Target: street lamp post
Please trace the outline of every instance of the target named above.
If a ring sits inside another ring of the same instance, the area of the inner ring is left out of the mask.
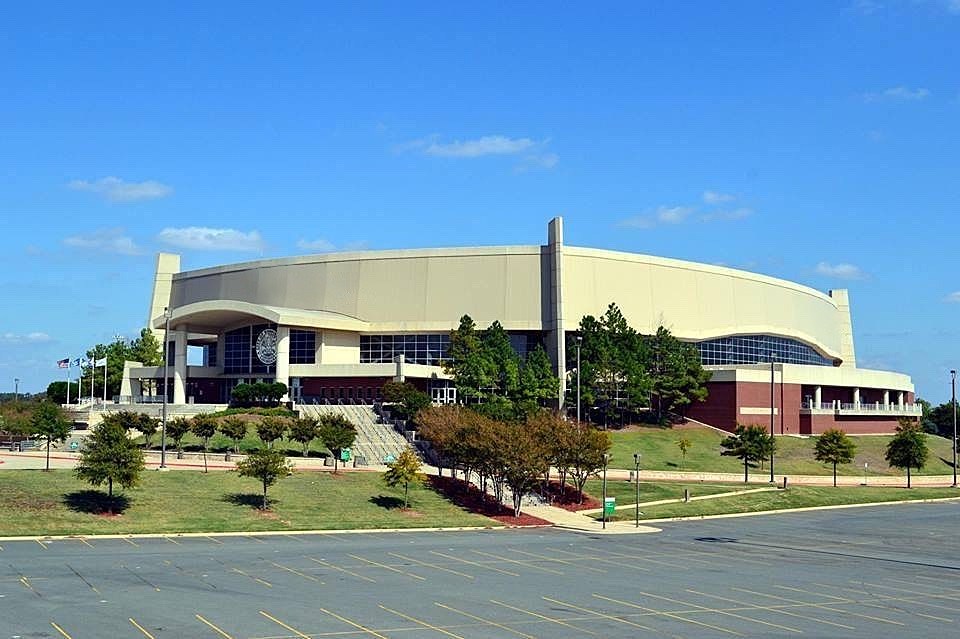
[[[639,529],[639,518],[640,512],[639,508],[640,498],[640,478],[639,474],[640,470],[640,463],[641,453],[634,453],[635,469],[636,494],[635,497],[635,527]]]
[[[868,462],[864,462],[864,478],[863,485],[866,486],[867,482]]]
[[[771,444],[775,434],[775,367],[773,353],[769,353],[770,365],[770,428]],[[774,446],[771,445],[769,464],[770,470],[769,483],[775,483],[774,468]]]
[[[576,339],[577,355],[577,407],[576,412],[578,425],[581,420],[581,369],[580,356],[581,352],[582,336],[578,335]]]
[[[607,492],[606,487],[607,466],[610,458],[610,453],[604,453],[603,458],[602,492],[602,529],[605,529],[607,516],[606,511],[606,496]]]
[[[19,384],[19,378],[14,378],[15,386],[15,402],[18,402],[19,396],[18,388]]]
[[[164,314],[165,323],[164,332],[163,356],[164,364],[164,374],[162,412],[161,435],[161,462],[159,468],[161,470],[166,470],[165,457],[166,459],[166,436],[168,389],[169,340],[168,339],[170,314],[169,307],[164,307]]]
[[[950,370],[951,378],[953,431],[953,444],[952,448],[953,456],[953,480],[952,487],[958,488],[957,471],[957,415],[956,392],[956,370]]]

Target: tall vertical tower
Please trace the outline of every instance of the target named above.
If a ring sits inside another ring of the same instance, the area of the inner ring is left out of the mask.
[[[563,222],[562,217],[555,217],[548,223],[548,243],[545,249],[549,270],[549,303],[545,305],[550,315],[544,320],[544,326],[549,328],[549,353],[560,381],[560,387],[558,395],[558,407],[562,409],[565,401],[566,379],[565,330],[564,324],[563,293],[562,289],[563,281]]]

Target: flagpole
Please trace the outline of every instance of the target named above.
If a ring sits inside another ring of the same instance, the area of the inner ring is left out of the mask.
[[[80,406],[82,399],[82,369],[78,364],[78,369],[80,369],[78,372],[78,388],[77,399],[78,407]]]
[[[91,395],[90,399],[91,401],[91,411],[94,400],[95,380],[95,370],[97,368],[93,365],[96,360],[88,360],[88,364],[90,365],[91,373],[90,391]]]
[[[71,377],[70,373],[71,363],[68,359],[66,370],[67,378],[67,382],[66,403],[69,408],[70,402],[70,393]]]
[[[107,356],[104,356],[104,378],[103,401],[105,405],[107,401]]]

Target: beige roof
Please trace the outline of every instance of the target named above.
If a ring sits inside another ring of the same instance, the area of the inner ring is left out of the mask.
[[[353,331],[365,331],[369,329],[369,323],[360,319],[335,312],[320,310],[310,310],[263,305],[234,300],[209,300],[189,304],[173,309],[170,319],[172,325],[186,325],[190,331],[201,333],[207,332],[217,334],[224,327],[252,317],[258,318],[280,325]],[[152,323],[155,328],[164,328],[165,319],[162,315],[153,319]]]

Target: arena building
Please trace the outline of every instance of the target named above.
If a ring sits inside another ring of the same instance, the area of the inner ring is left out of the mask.
[[[168,383],[163,368],[126,364],[122,394],[126,401],[146,401],[143,388],[165,389],[172,404],[227,403],[232,387],[240,382],[279,381],[289,386],[290,400],[303,403],[370,403],[376,401],[385,382],[395,379],[413,382],[439,403],[455,401],[455,389],[440,365],[447,356],[449,333],[467,313],[482,327],[500,320],[521,356],[538,343],[545,347],[561,379],[567,379],[566,405],[574,403],[575,374],[567,375],[565,350],[584,315],[599,315],[615,301],[635,330],[652,334],[661,324],[699,348],[703,363],[713,372],[708,399],[686,411],[691,418],[729,430],[738,422],[769,425],[772,412],[777,434],[814,434],[835,426],[852,433],[890,433],[900,417],[919,417],[911,381],[905,374],[857,368],[848,295],[844,289],[825,293],[788,281],[724,267],[630,253],[570,246],[563,243],[562,218],[550,221],[546,245],[347,252],[256,261],[181,272],[179,255],[159,254],[148,323],[160,336],[167,335]],[[188,364],[188,347],[194,347],[194,360],[202,348],[202,363]]]

